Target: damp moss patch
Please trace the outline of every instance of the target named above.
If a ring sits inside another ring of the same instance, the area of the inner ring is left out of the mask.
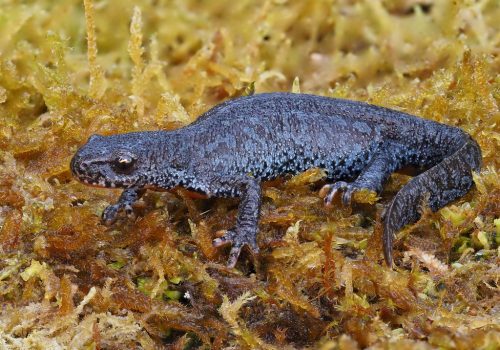
[[[500,9],[495,0],[471,1],[247,1],[63,1],[42,0],[34,2],[5,2],[0,13],[0,342],[6,349],[36,349],[178,348],[255,348],[386,349],[494,349],[500,341],[498,295],[499,227],[500,58],[498,54]],[[465,196],[435,214],[423,207],[422,220],[398,233],[395,249],[396,268],[389,270],[383,263],[380,239],[380,217],[383,207],[409,178],[394,174],[379,199],[368,193],[360,193],[353,208],[325,209],[318,195],[322,177],[318,169],[265,184],[259,239],[261,251],[256,267],[242,259],[235,270],[224,267],[228,251],[210,246],[217,231],[234,225],[237,201],[192,198],[186,191],[147,193],[143,200],[138,221],[121,220],[109,228],[99,223],[102,210],[119,197],[119,191],[88,187],[72,179],[68,161],[91,134],[179,128],[219,102],[253,92],[293,91],[366,101],[463,128],[477,140],[483,152],[483,170],[474,176],[475,188]]]

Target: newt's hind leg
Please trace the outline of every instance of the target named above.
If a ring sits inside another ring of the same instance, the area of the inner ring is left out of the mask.
[[[342,181],[325,185],[319,192],[320,196],[323,197],[326,205],[330,205],[337,194],[341,195],[342,205],[347,206],[350,204],[352,196],[355,191],[365,189],[380,193],[384,184],[392,173],[401,166],[401,162],[393,152],[384,151],[383,153],[376,154],[372,160],[362,172],[355,181],[349,183]]]

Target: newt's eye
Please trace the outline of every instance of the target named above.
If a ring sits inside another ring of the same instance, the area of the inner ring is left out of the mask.
[[[114,162],[114,166],[115,170],[122,172],[126,172],[132,169],[133,166],[135,162],[135,157],[134,159],[131,155],[125,154],[124,154],[117,156],[117,157]]]

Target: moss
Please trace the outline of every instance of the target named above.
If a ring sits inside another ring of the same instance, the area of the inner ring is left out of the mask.
[[[428,349],[432,348],[495,349],[500,339],[497,304],[500,212],[499,152],[500,92],[498,41],[500,9],[495,1],[297,1],[105,1],[56,1],[42,0],[34,2],[6,1],[0,14],[0,301],[0,343],[7,348],[158,348],[166,343],[175,348],[300,348],[343,349],[374,348]],[[422,220],[400,232],[395,249],[396,268],[390,271],[382,263],[379,220],[383,206],[409,178],[398,173],[392,176],[380,198],[367,191],[355,195],[353,208],[325,208],[318,194],[325,177],[319,169],[265,184],[259,240],[261,253],[255,266],[243,259],[234,271],[224,267],[227,251],[215,249],[209,244],[218,231],[235,223],[236,201],[193,198],[189,192],[148,193],[141,203],[139,220],[132,222],[124,220],[107,229],[98,220],[104,207],[117,199],[119,191],[90,188],[73,180],[68,167],[70,158],[92,133],[111,134],[135,130],[172,129],[191,122],[202,112],[227,98],[259,92],[285,90],[361,100],[401,110],[462,128],[472,134],[483,150],[483,171],[475,176],[475,189],[461,199],[434,214],[424,208]]]

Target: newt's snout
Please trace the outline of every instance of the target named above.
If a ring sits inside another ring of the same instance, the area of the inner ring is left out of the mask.
[[[112,188],[116,187],[116,185],[112,180],[111,182],[111,177],[106,170],[106,165],[99,164],[82,156],[77,153],[72,159],[70,163],[71,172],[79,181],[84,183],[90,185],[101,187]]]
[[[91,161],[87,159],[81,155],[81,149],[72,157],[70,164],[70,169],[72,173],[78,180],[87,184],[98,185],[98,181],[92,173],[91,169],[92,165]]]
[[[102,187],[114,187],[111,184],[109,175],[106,170],[107,166],[106,161],[92,144],[87,143],[79,149],[70,161],[70,169],[73,175],[80,181],[86,184]]]
[[[86,167],[87,169],[87,165],[83,165],[83,164],[82,160],[77,151],[77,155],[76,153],[71,160],[70,165],[70,169],[73,175],[78,178],[80,177],[80,174],[84,173],[85,169]]]
[[[88,162],[84,160],[80,157],[78,153],[76,154],[75,154],[71,160],[70,165],[70,167],[72,174],[78,178],[88,170],[89,164]]]

